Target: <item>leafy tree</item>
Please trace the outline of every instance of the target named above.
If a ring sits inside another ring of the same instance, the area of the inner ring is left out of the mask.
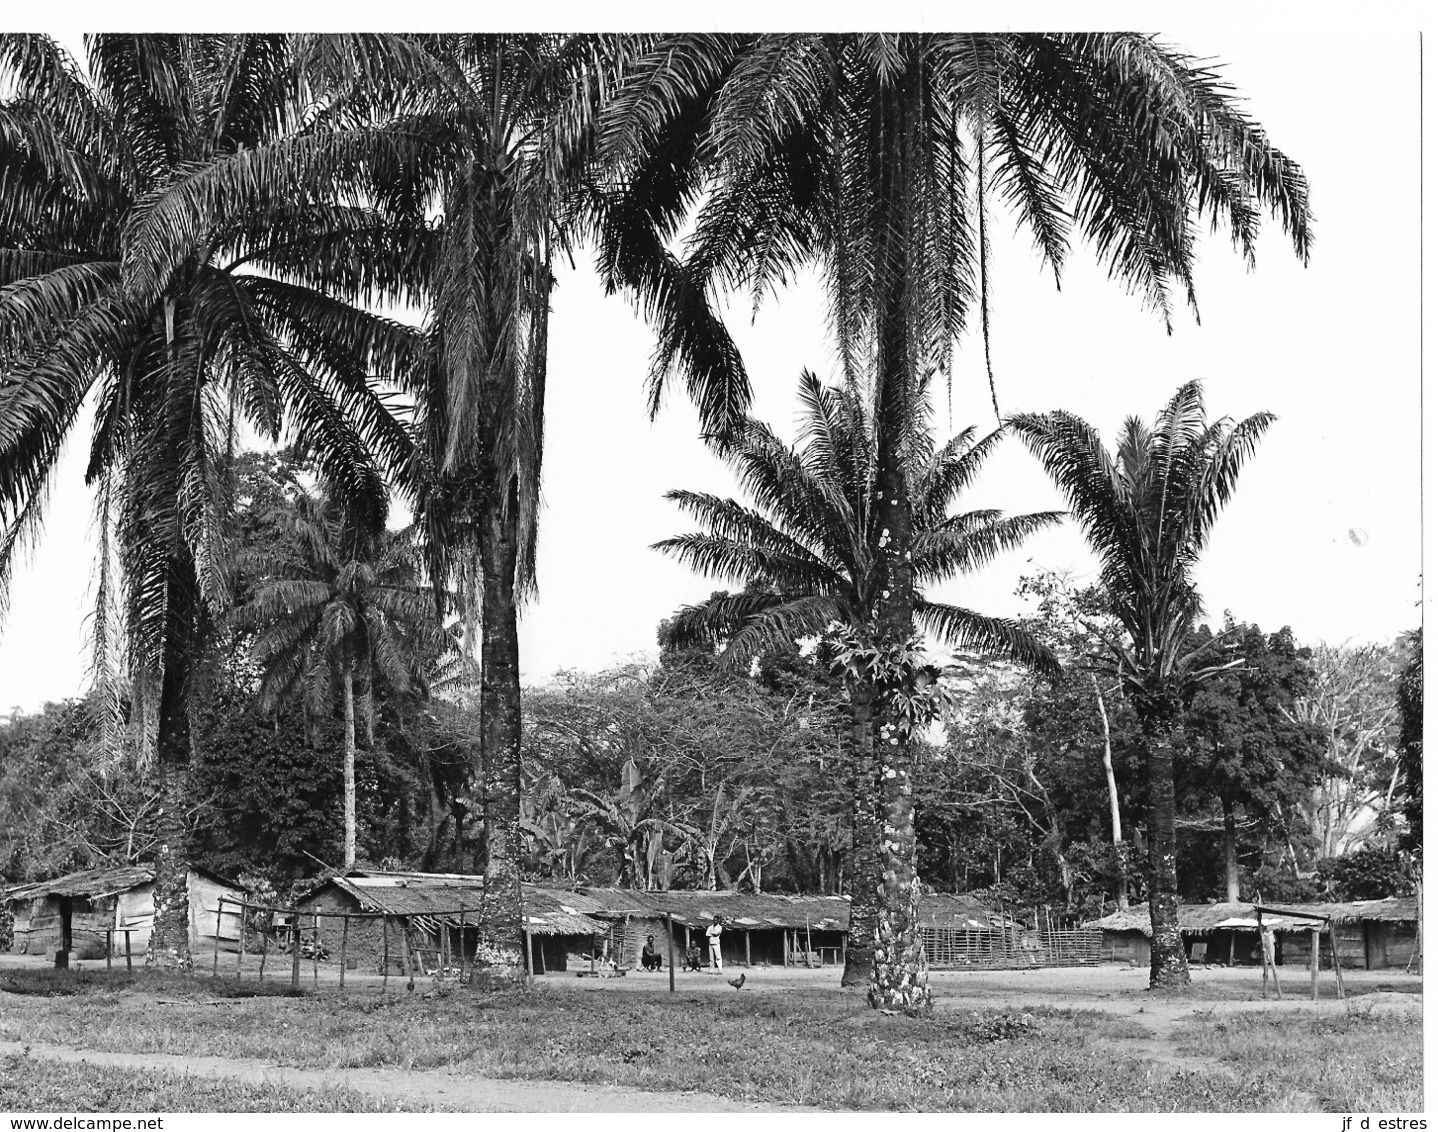
[[[374,681],[383,680],[397,695],[410,692],[429,657],[439,652],[441,637],[420,579],[419,563],[412,530],[391,533],[355,527],[329,498],[304,494],[299,497],[290,517],[291,552],[289,560],[271,561],[249,602],[235,610],[236,625],[254,632],[253,650],[263,675],[257,701],[262,712],[273,712],[282,701],[302,689],[306,710],[315,715],[326,713],[337,691],[343,705],[344,830],[343,868],[353,868],[356,858],[355,772],[356,731],[355,688],[357,680],[372,690],[366,698],[369,745],[374,747]]]
[[[288,190],[270,212],[192,210],[181,203],[221,162],[266,152],[298,125],[295,68],[284,36],[107,35],[87,36],[88,73],[46,36],[8,35],[0,40],[0,163],[6,173],[0,207],[0,594],[17,547],[39,532],[52,471],[88,400],[96,406],[85,479],[96,488],[100,541],[94,652],[112,726],[120,721],[117,649],[123,635],[137,715],[156,742],[168,825],[157,846],[156,919],[149,963],[188,965],[180,800],[192,745],[190,681],[199,672],[208,626],[225,605],[221,532],[229,461],[240,421],[270,440],[292,430],[356,507],[384,496],[377,460],[393,467],[405,462],[410,442],[373,391],[370,378],[406,369],[415,335],[339,297],[328,250],[338,231],[355,225],[356,209],[322,203],[317,192]]]
[[[740,665],[769,650],[790,648],[800,636],[834,636],[836,625],[852,633],[863,657],[872,655],[885,575],[879,564],[890,536],[872,502],[877,481],[875,424],[853,382],[831,389],[806,371],[798,391],[804,411],[800,448],[790,450],[763,423],[750,419],[728,448],[726,457],[758,508],[682,489],[666,495],[701,522],[705,530],[655,544],[699,571],[749,585],[742,594],[722,594],[680,612],[668,626],[671,641],[723,640],[726,661]],[[913,798],[907,789],[877,805],[886,757],[873,755],[875,708],[882,713],[877,735],[884,747],[898,743],[898,719],[883,702],[894,690],[863,662],[850,665],[846,680],[850,719],[856,855],[847,982],[871,977],[870,938],[889,949],[888,931],[873,928],[882,899],[872,884],[876,874],[912,887]],[[1054,512],[1010,517],[991,510],[952,514],[951,510],[1001,436],[997,432],[979,440],[971,427],[937,448],[927,428],[913,431],[904,494],[912,500],[912,572],[924,586],[976,570],[1059,517]],[[1053,671],[1052,655],[1012,622],[928,599],[916,591],[913,608],[921,624],[946,644],[982,648]]]
[[[1215,670],[1204,666],[1214,643],[1191,646],[1189,638],[1201,605],[1192,574],[1220,510],[1232,495],[1239,471],[1274,418],[1262,412],[1235,424],[1226,418],[1208,423],[1198,382],[1180,387],[1151,428],[1134,416],[1126,420],[1115,456],[1111,456],[1092,427],[1071,413],[1023,414],[1011,419],[1011,428],[1028,444],[1065,496],[1100,564],[1100,578],[1127,637],[1105,641],[1118,676],[1136,711],[1144,743],[1148,776],[1149,898],[1152,929],[1151,986],[1188,984],[1187,962],[1179,929],[1175,837],[1174,760],[1182,746],[1183,707],[1193,684]]]
[[[1216,643],[1215,658],[1226,665],[1196,689],[1183,719],[1187,751],[1178,770],[1179,780],[1195,794],[1218,799],[1222,815],[1225,900],[1240,900],[1238,845],[1240,811],[1251,821],[1282,831],[1284,837],[1301,801],[1321,779],[1327,767],[1325,737],[1318,727],[1295,720],[1292,710],[1297,699],[1311,692],[1315,678],[1308,661],[1312,651],[1296,646],[1290,628],[1265,636],[1257,626],[1227,622],[1220,642],[1207,626],[1200,627],[1190,645],[1199,650]]]
[[[1336,858],[1358,848],[1379,829],[1381,819],[1391,808],[1399,784],[1400,764],[1397,754],[1399,711],[1396,694],[1402,662],[1395,648],[1377,644],[1333,646],[1321,643],[1313,652],[1314,685],[1295,701],[1292,711],[1296,721],[1319,728],[1326,738],[1328,770],[1299,805],[1318,859]]]
[[[1192,268],[1198,224],[1226,225],[1250,262],[1262,208],[1276,212],[1301,257],[1308,249],[1307,188],[1301,173],[1240,110],[1211,72],[1144,35],[921,34],[687,35],[662,39],[640,58],[601,123],[604,153],[619,166],[628,202],[605,216],[601,264],[613,281],[638,287],[659,324],[660,341],[653,372],[654,406],[670,368],[682,369],[709,431],[727,439],[748,404],[748,377],[711,309],[710,296],[724,287],[752,287],[757,300],[801,267],[818,265],[829,287],[831,316],[847,373],[866,382],[876,423],[872,521],[887,537],[875,556],[874,641],[906,696],[913,696],[916,668],[905,659],[916,625],[916,548],[907,452],[930,372],[946,370],[955,338],[973,319],[988,328],[988,213],[999,200],[1010,207],[1058,276],[1074,229],[1093,242],[1110,271],[1168,318],[1175,285],[1195,305]],[[879,963],[874,966],[873,1001],[920,1012],[930,1006],[917,931],[911,835],[884,851]],[[903,733],[885,755],[884,820],[906,831],[913,756]],[[703,196],[682,264],[668,252],[668,243]]]
[[[1403,782],[1402,804],[1407,826],[1404,841],[1420,857],[1423,843],[1422,828],[1423,806],[1423,631],[1421,627],[1406,637],[1410,655],[1399,679],[1398,702],[1400,721],[1398,742],[1399,760]]]

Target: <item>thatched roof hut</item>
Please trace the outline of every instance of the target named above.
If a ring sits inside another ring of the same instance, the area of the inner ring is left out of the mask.
[[[1262,923],[1277,934],[1280,959],[1286,950],[1290,962],[1307,962],[1313,928],[1323,923],[1311,917],[1322,917],[1333,925],[1342,965],[1374,969],[1407,964],[1416,941],[1417,905],[1416,897],[1394,897],[1364,901],[1263,905]],[[1202,942],[1201,955],[1206,959],[1235,963],[1255,963],[1259,918],[1254,903],[1223,902],[1179,907],[1179,926],[1190,947]],[[1115,958],[1146,964],[1151,927],[1147,904],[1110,914],[1087,925],[1103,931],[1105,944]],[[1331,964],[1331,941],[1325,937],[1320,944],[1322,958]]]

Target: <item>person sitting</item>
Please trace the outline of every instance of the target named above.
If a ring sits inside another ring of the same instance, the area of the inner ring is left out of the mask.
[[[650,971],[658,971],[663,969],[663,957],[656,945],[654,936],[649,934],[641,955],[641,962],[644,969]]]
[[[691,942],[685,954],[685,971],[697,971],[701,970],[701,950],[697,942]]]

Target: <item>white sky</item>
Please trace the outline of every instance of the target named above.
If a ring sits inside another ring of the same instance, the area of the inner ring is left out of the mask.
[[[1076,245],[1059,294],[1023,238],[995,241],[993,355],[1003,411],[1069,409],[1094,423],[1111,443],[1125,415],[1152,416],[1180,383],[1201,377],[1212,416],[1272,411],[1280,417],[1241,476],[1235,499],[1219,520],[1198,577],[1211,617],[1228,610],[1271,631],[1289,623],[1301,641],[1387,640],[1419,623],[1420,532],[1419,84],[1417,32],[1369,25],[1314,26],[1305,19],[1271,32],[1236,20],[1167,33],[1164,40],[1217,61],[1279,146],[1302,164],[1310,180],[1317,235],[1309,268],[1298,265],[1275,225],[1267,230],[1252,274],[1221,237],[1202,244],[1198,280],[1202,327],[1180,311],[1173,335],[1097,269],[1089,249]],[[693,528],[661,495],[676,487],[733,494],[729,473],[699,444],[694,414],[677,388],[656,424],[646,420],[643,387],[653,336],[622,300],[604,298],[587,263],[561,273],[552,322],[546,474],[538,601],[526,610],[520,631],[525,680],[536,683],[562,665],[591,669],[652,648],[658,621],[719,586],[646,548],[657,540]],[[71,448],[55,485],[45,541],[14,579],[10,620],[0,636],[0,711],[79,693],[84,685],[92,548],[82,440]],[[734,303],[731,321],[756,387],[756,412],[791,436],[799,369],[834,373],[820,290],[811,278],[767,306],[750,326],[747,298]],[[1090,575],[1094,566],[1075,528],[1043,534],[984,573],[937,590],[936,596],[997,615],[1019,611],[1012,591],[1019,576],[1042,565]],[[961,503],[1016,512],[1063,507],[1026,450],[1010,440]],[[961,342],[953,388],[953,428],[993,425],[978,342]],[[1349,539],[1350,528],[1367,534],[1362,547]]]

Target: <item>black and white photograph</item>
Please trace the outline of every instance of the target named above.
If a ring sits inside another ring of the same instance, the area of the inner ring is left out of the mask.
[[[7,1128],[184,1132],[208,1114],[366,1114],[385,1125],[458,1113],[732,1114],[815,1127],[837,1115],[1223,1113],[1337,1132],[1426,1128],[1423,1044],[1424,39],[1416,11],[1146,8],[1143,14],[955,7],[287,10],[12,10],[0,18],[0,1110]]]

